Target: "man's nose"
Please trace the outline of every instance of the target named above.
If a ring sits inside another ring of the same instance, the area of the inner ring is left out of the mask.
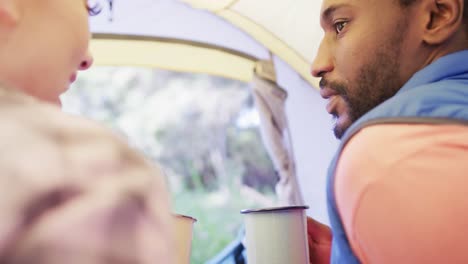
[[[333,59],[331,55],[330,48],[330,47],[327,43],[326,39],[323,39],[319,47],[319,49],[315,58],[312,64],[311,73],[314,77],[323,77],[323,75],[334,70],[333,62]]]
[[[79,66],[79,70],[83,71],[89,69],[93,63],[93,57],[89,50],[88,51],[85,57],[82,61]]]

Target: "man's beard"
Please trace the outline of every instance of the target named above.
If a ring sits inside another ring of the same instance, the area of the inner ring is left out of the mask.
[[[343,99],[347,105],[350,122],[348,124],[341,126],[337,123],[333,130],[336,138],[341,139],[344,134],[352,123],[353,123],[365,114],[388,99],[395,95],[402,86],[403,82],[399,75],[400,64],[399,60],[401,51],[401,42],[404,35],[403,31],[401,31],[389,41],[387,45],[382,46],[374,55],[372,60],[366,64],[359,70],[357,79],[351,82],[350,86],[337,82],[330,82],[324,77],[321,81],[320,85],[325,86],[336,91]],[[331,113],[335,118],[339,118],[337,113]]]

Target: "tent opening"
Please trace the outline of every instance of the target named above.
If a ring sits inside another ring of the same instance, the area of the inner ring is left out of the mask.
[[[244,82],[206,74],[185,73],[165,70],[136,67],[107,67],[97,66],[82,74],[73,86],[62,98],[64,111],[85,116],[107,125],[120,134],[133,146],[141,151],[150,159],[162,165],[172,197],[175,213],[193,216],[199,220],[195,225],[192,253],[192,263],[204,263],[214,257],[239,235],[243,220],[239,213],[240,209],[272,206],[277,202],[275,187],[278,181],[278,177],[263,144],[260,131],[260,119],[250,87]]]

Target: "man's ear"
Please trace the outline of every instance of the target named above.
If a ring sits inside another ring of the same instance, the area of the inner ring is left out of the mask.
[[[437,45],[445,42],[457,32],[463,26],[463,16],[464,0],[428,0],[424,2],[424,9],[427,16],[425,29],[423,39],[428,45]]]
[[[17,24],[20,17],[20,12],[17,0],[0,0],[0,32],[4,32],[4,31],[9,29]]]

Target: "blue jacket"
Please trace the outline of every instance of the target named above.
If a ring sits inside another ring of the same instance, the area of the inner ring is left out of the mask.
[[[334,180],[337,161],[346,143],[363,128],[367,126],[390,123],[417,124],[432,124],[459,123],[468,124],[468,49],[442,57],[415,74],[395,95],[366,114],[358,120],[348,129],[343,138],[336,154],[328,170],[327,194],[328,210],[333,236],[331,259],[331,264],[354,263],[359,263],[358,259],[352,251],[337,210],[334,192]]]

